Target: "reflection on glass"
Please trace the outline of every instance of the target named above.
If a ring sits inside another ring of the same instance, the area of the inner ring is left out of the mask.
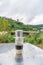
[[[24,65],[23,62],[23,56],[21,55],[16,55],[15,58],[16,65]]]

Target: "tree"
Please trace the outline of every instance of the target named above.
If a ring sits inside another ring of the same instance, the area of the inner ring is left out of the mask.
[[[3,22],[3,29],[4,31],[9,29],[7,28],[9,27],[8,24],[8,19],[7,21],[4,17]]]

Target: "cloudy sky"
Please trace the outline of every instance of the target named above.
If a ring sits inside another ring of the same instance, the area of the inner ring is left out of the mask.
[[[0,0],[0,16],[4,17],[13,18],[11,19],[16,19],[17,20],[18,19],[22,22],[26,24],[30,24],[34,25],[39,24],[43,24],[43,0]]]

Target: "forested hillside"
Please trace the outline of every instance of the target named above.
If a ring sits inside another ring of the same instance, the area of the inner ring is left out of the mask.
[[[16,22],[16,20],[8,19],[10,18],[0,17],[0,31],[8,31],[15,30],[19,29],[27,31],[33,30],[37,31],[35,30],[41,30],[39,29],[43,28],[43,25],[26,25],[23,23],[19,22],[18,18]]]

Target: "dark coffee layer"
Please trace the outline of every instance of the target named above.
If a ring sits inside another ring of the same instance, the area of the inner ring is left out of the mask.
[[[23,49],[23,45],[16,45],[16,49],[19,50]]]

